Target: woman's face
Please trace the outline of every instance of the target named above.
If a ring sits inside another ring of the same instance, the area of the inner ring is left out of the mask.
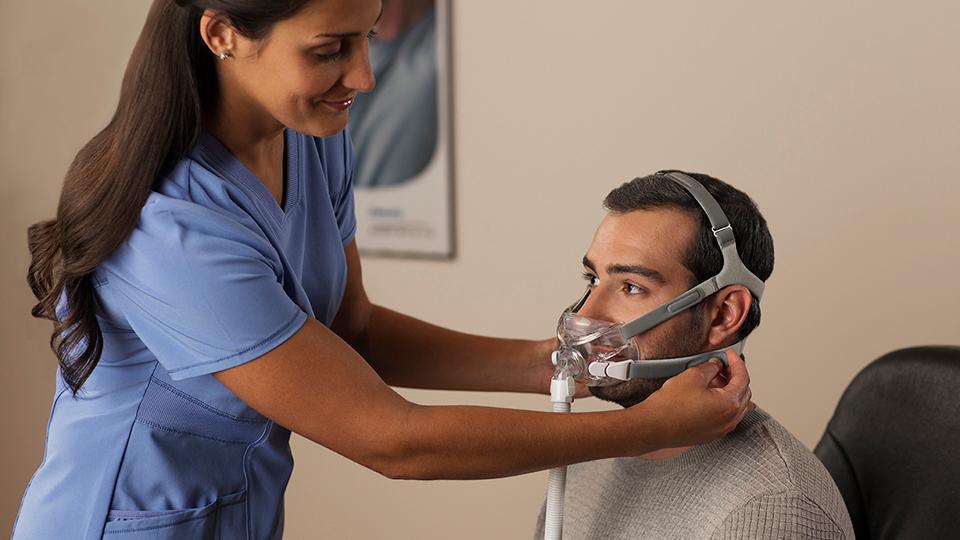
[[[369,61],[368,40],[381,12],[380,0],[312,0],[294,16],[276,23],[267,36],[259,40],[248,39],[235,33],[230,36],[233,43],[223,42],[230,50],[231,58],[217,62],[220,80],[222,107],[240,107],[241,115],[256,124],[269,125],[271,120],[297,131],[319,137],[332,135],[346,128],[349,108],[356,93],[372,91],[375,83]]]

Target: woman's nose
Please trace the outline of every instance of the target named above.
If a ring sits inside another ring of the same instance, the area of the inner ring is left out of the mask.
[[[375,88],[375,77],[369,59],[369,40],[363,39],[362,44],[358,53],[351,56],[351,60],[348,65],[343,77],[343,84],[348,88],[362,92],[369,93]]]

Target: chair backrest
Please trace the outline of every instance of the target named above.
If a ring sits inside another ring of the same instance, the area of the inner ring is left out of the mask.
[[[898,350],[877,359],[861,371],[846,389],[815,451],[836,482],[849,510],[857,538],[861,540],[960,538],[960,347],[928,346]]]

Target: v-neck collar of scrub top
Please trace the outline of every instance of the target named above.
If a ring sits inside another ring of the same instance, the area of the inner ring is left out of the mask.
[[[267,216],[278,230],[282,230],[290,218],[302,203],[300,141],[297,133],[287,127],[284,131],[284,141],[285,163],[283,205],[278,204],[276,199],[263,182],[225,147],[215,136],[204,130],[197,140],[197,148],[221,174],[225,179],[238,185],[248,193],[263,215]]]

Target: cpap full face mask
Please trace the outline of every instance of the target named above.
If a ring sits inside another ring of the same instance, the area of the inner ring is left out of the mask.
[[[697,201],[706,214],[723,256],[723,266],[719,273],[633,321],[618,323],[590,319],[577,313],[589,297],[590,289],[574,304],[565,310],[558,321],[557,334],[560,344],[559,349],[553,352],[552,360],[557,370],[556,378],[570,377],[589,386],[606,386],[637,378],[668,378],[716,357],[726,364],[725,348],[685,357],[662,359],[640,359],[640,353],[632,338],[641,334],[701,302],[724,287],[735,284],[744,285],[759,301],[764,289],[764,283],[745,267],[737,252],[734,233],[728,219],[718,203],[700,183],[686,174],[671,172],[664,175],[684,187]],[[741,355],[744,344],[743,339],[731,347]]]

